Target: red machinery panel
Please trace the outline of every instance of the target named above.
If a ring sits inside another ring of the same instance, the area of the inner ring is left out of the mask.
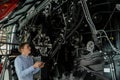
[[[0,20],[2,20],[4,18],[17,7],[18,3],[19,0],[8,0],[8,1],[2,4],[0,4]],[[1,0],[0,0],[1,3],[3,1]]]

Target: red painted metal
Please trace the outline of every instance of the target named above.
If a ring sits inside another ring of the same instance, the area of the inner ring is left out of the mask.
[[[15,9],[18,5],[19,0],[10,0],[0,5],[0,20],[2,20],[4,18]],[[1,1],[3,0],[0,0]]]

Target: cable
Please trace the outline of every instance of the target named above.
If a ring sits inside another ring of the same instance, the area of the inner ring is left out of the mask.
[[[77,69],[77,71],[81,71],[81,69],[85,71],[85,70],[90,73],[96,76],[102,80],[110,80],[103,75],[95,71],[93,71],[88,68],[84,66],[80,66],[82,65],[78,66],[81,68]],[[76,71],[76,70],[75,69],[75,71]],[[74,72],[74,71],[73,70],[73,72]]]
[[[80,2],[82,6],[83,11],[86,19],[90,27],[91,31],[93,35],[96,34],[97,34],[96,28],[95,25],[92,20],[89,10],[87,5],[86,0],[81,0]]]
[[[106,32],[103,30],[99,30],[97,31],[102,32],[106,35],[101,37],[105,37],[109,43],[112,48],[115,52],[120,54],[120,50],[116,49],[111,42],[108,37]],[[98,38],[100,38],[99,36]]]
[[[66,40],[67,39],[79,28],[77,27],[80,27],[82,20],[83,22],[84,17],[83,15],[81,19],[75,28],[67,35],[69,36],[66,36]]]
[[[108,20],[103,28],[104,31],[107,26],[113,15],[115,11],[116,7],[115,6]]]
[[[104,3],[96,4],[91,6],[90,8],[97,7],[95,6],[100,6],[112,3],[113,2],[106,2]]]

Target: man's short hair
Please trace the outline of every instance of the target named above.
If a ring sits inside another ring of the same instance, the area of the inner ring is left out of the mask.
[[[30,45],[29,44],[28,42],[23,42],[25,43],[21,43],[19,46],[18,50],[20,53],[22,48],[23,49],[26,44]]]

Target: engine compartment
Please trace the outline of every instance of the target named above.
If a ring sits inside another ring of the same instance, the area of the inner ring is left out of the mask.
[[[111,0],[29,0],[20,0],[19,3],[18,7],[4,19],[0,21],[0,25],[1,25],[0,29],[4,31],[11,29],[11,31],[8,31],[7,34],[11,32],[12,34],[6,39],[6,42],[5,42],[1,40],[0,43],[2,44],[6,44],[10,47],[9,49],[10,53],[3,55],[2,53],[1,56],[7,56],[18,55],[17,48],[18,44],[24,42],[29,42],[32,48],[32,52],[31,55],[35,57],[40,57],[42,61],[46,63],[45,67],[41,72],[41,80],[119,80],[120,68],[119,70],[120,58],[119,56],[120,52],[120,26],[120,22],[119,24],[120,18],[120,1],[118,0],[115,1]],[[10,56],[8,58],[11,60]]]

